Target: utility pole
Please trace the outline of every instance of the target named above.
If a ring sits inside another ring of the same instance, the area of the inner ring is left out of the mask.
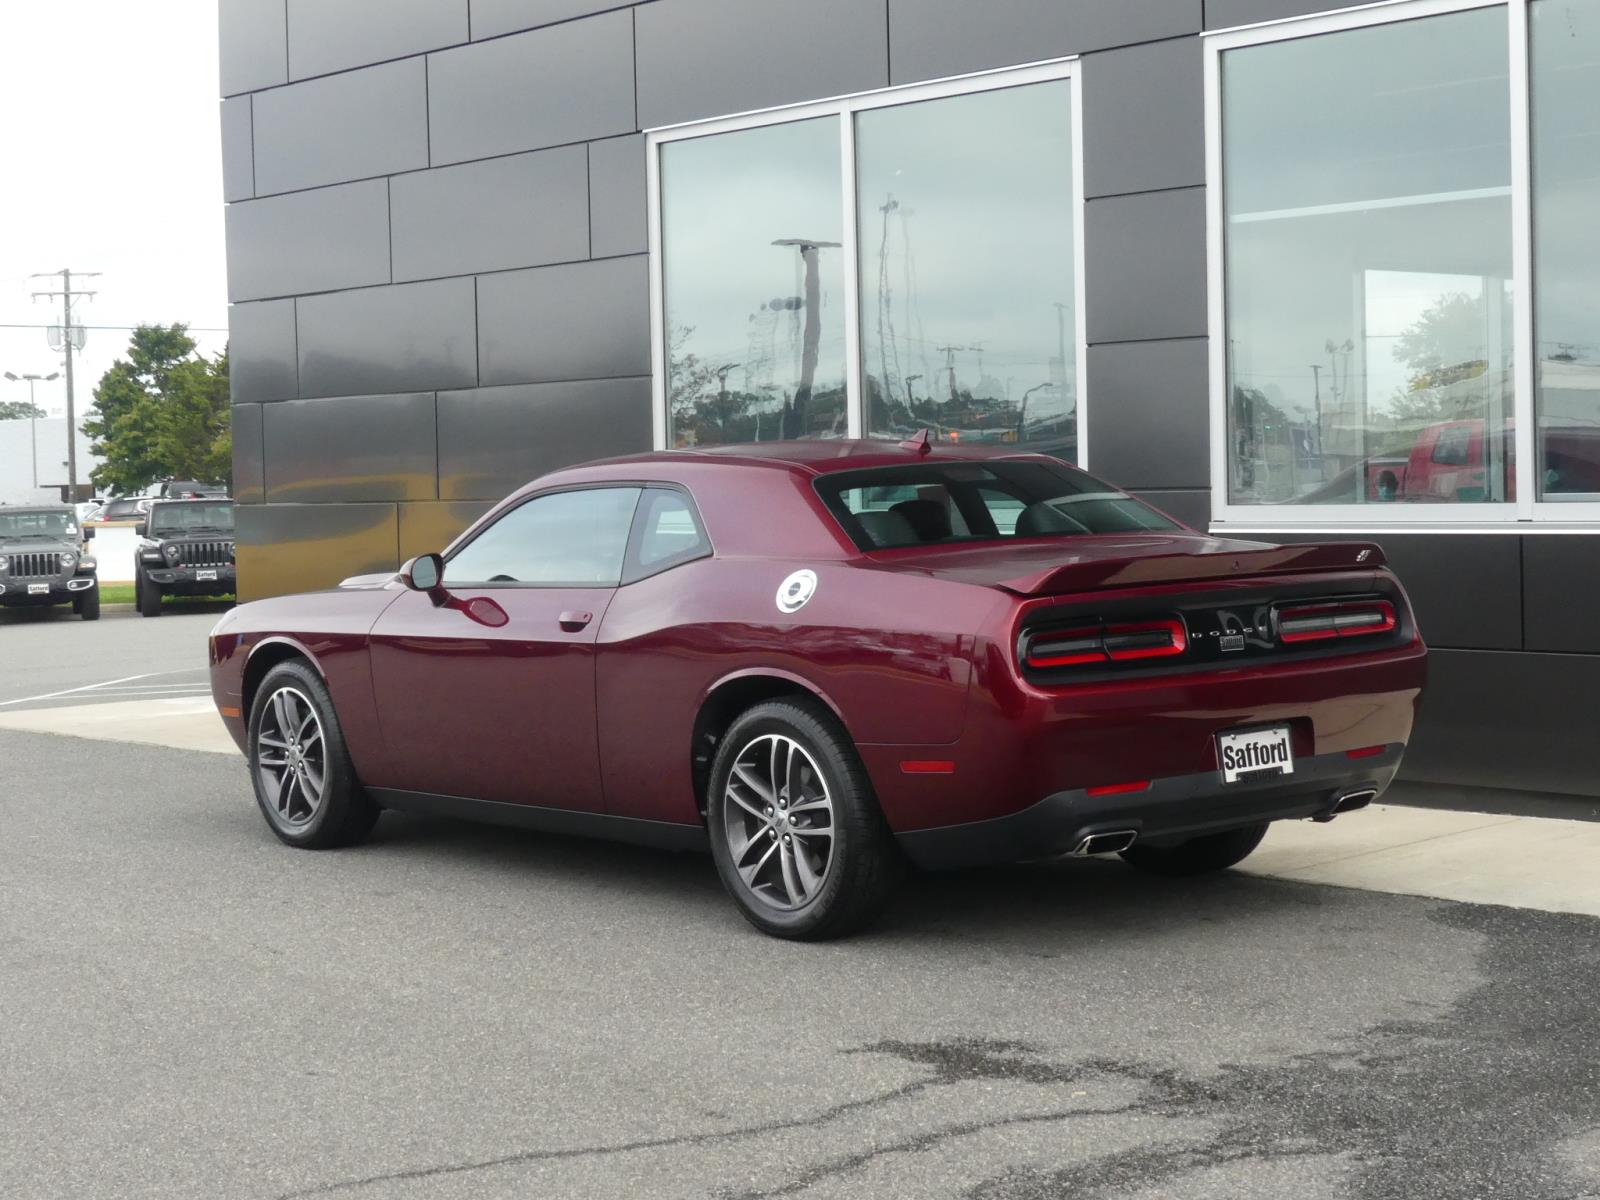
[[[787,238],[772,241],[773,246],[798,248],[804,268],[804,302],[806,311],[803,336],[800,376],[794,395],[790,426],[782,434],[786,437],[803,437],[807,430],[815,373],[818,361],[821,329],[821,304],[818,253],[821,248],[839,248],[841,243],[805,238]]]
[[[38,291],[33,293],[34,301],[42,297],[54,299],[59,297],[63,303],[63,323],[61,327],[61,347],[65,354],[65,366],[67,421],[68,478],[68,504],[77,504],[75,383],[74,378],[74,350],[83,348],[85,334],[73,321],[73,302],[75,298],[92,297],[98,293],[91,291],[73,291],[73,273],[69,268],[56,272],[36,274],[32,278],[61,278],[61,291]],[[100,272],[79,272],[79,278],[97,277]]]

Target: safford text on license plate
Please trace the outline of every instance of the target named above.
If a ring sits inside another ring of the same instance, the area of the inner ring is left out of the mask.
[[[1289,727],[1285,725],[1219,734],[1217,738],[1218,759],[1225,784],[1242,780],[1293,773],[1293,757]]]
[[[213,581],[217,580],[217,571],[214,569],[201,569],[196,571],[196,577],[198,581]]]
[[[49,584],[28,584],[28,594],[47,594],[49,591]]]

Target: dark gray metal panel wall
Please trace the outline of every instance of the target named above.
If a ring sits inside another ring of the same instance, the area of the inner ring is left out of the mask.
[[[636,256],[488,275],[479,280],[479,366],[483,385],[649,375],[648,257]]]
[[[1089,464],[1201,528],[1209,510],[1205,216],[1200,30],[1342,7],[1322,0],[595,0],[219,0],[233,376],[244,593],[318,586],[444,543],[489,503],[543,470],[593,456],[645,449],[650,440],[643,128],[1071,54],[1081,55],[1086,255]],[[1600,768],[1571,747],[1598,745],[1573,700],[1600,685],[1600,638],[1590,612],[1600,581],[1597,538],[1391,534],[1379,538],[1412,593],[1436,663],[1410,773],[1420,778],[1600,793]]]
[[[245,95],[222,100],[220,113],[224,199],[228,202],[251,198],[254,194],[253,136],[251,112],[252,96]]]
[[[636,8],[639,124],[646,128],[883,87],[889,83],[887,0],[667,0]]]
[[[294,191],[425,167],[429,164],[425,64],[422,58],[412,58],[268,90],[254,97],[255,188],[257,195]]]
[[[389,282],[388,180],[378,179],[231,204],[225,212],[230,301],[270,298]]]
[[[625,133],[637,128],[634,109],[633,22],[630,12],[620,11],[429,55],[428,97],[433,165],[452,163]]]
[[[898,84],[1162,39],[1194,34],[1201,28],[1200,0],[983,0],[889,0],[893,82]]]
[[[609,10],[628,7],[626,3],[615,0],[471,0],[471,34],[474,39],[490,38]]]
[[[269,87],[288,81],[286,0],[219,0],[219,65],[221,94],[228,96]]]
[[[1208,30],[1308,15],[1351,6],[1343,0],[1205,0],[1205,25]]]
[[[391,210],[394,274],[396,281],[438,277],[584,259],[589,256],[590,234],[589,154],[584,146],[577,145],[400,175],[391,180]]]
[[[371,0],[288,0],[288,59],[290,79],[301,79],[411,55],[468,40],[468,0],[383,0],[381,11],[375,11]]]
[[[469,277],[405,284],[303,297],[297,303],[300,395],[307,397],[328,397],[358,393],[472,386],[477,383],[474,280]]]

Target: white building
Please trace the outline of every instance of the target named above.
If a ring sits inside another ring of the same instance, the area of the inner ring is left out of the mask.
[[[67,484],[67,421],[59,418],[0,420],[0,504],[59,503],[63,501]],[[90,473],[101,461],[90,452],[90,440],[80,429],[77,438],[77,474],[80,485],[88,484]]]

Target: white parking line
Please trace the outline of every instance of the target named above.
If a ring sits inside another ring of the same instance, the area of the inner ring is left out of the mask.
[[[205,670],[203,667],[140,674],[45,694],[4,701],[0,701],[0,708],[69,696],[113,687],[120,684],[126,684],[141,680]]]

